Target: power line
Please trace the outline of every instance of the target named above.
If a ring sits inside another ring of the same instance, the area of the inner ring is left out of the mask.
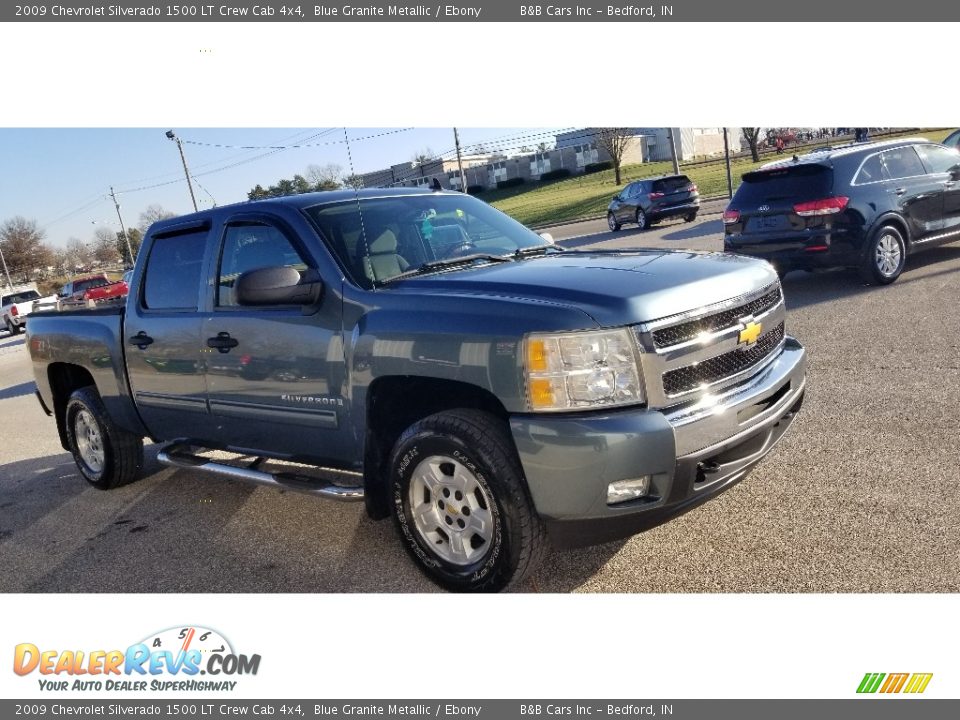
[[[347,140],[341,140],[329,141],[321,143],[302,143],[291,145],[269,145],[261,146],[251,145],[247,146],[241,145],[222,144],[188,140],[184,139],[183,142],[188,144],[211,147],[236,149],[247,150],[281,150],[302,148],[319,147],[333,145],[341,145],[347,143]],[[407,127],[356,138],[352,138],[349,142],[358,142],[401,133],[413,130],[415,128]]]

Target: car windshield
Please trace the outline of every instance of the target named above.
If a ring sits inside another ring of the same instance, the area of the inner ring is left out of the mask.
[[[318,227],[346,273],[358,284],[368,288],[417,269],[438,270],[448,267],[468,267],[469,263],[455,264],[458,258],[492,261],[501,256],[511,256],[519,250],[550,246],[546,240],[511,218],[481,201],[464,194],[431,194],[359,199],[314,206],[306,209],[306,214]]]

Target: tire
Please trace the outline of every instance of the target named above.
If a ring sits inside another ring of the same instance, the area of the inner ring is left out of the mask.
[[[901,274],[905,265],[906,255],[906,244],[899,230],[893,226],[887,225],[880,228],[873,236],[868,244],[859,269],[861,278],[867,284],[887,285],[893,283]]]
[[[395,446],[389,462],[393,517],[405,548],[422,571],[447,590],[462,592],[492,592],[519,587],[540,563],[548,545],[544,527],[533,507],[513,444],[502,422],[486,412],[465,409],[437,413],[415,423],[402,434]]]
[[[694,222],[697,218],[698,213],[694,212],[695,213],[690,213],[684,216],[684,221],[688,223]]]
[[[640,230],[644,230],[648,228],[650,224],[647,217],[642,208],[638,208],[636,212],[636,216],[635,220],[637,225]]]
[[[616,217],[613,212],[608,212],[607,216],[607,220],[609,229],[613,232],[621,230],[621,223],[617,221]]]
[[[7,318],[6,323],[7,328],[9,336],[14,336],[21,333],[21,328],[18,326],[13,324],[11,320]]]
[[[95,387],[89,386],[77,390],[71,395],[66,407],[65,420],[68,445],[79,470],[88,483],[97,489],[108,490],[130,483],[138,477],[143,465],[143,449],[142,438],[116,426],[109,416]]]

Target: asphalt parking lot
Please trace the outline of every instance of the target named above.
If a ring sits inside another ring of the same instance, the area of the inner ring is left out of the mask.
[[[785,440],[745,481],[696,511],[627,541],[581,550],[551,553],[526,590],[544,592],[951,592],[960,591],[960,313],[960,243],[916,254],[897,283],[885,288],[864,287],[853,272],[793,273],[783,283],[789,311],[788,328],[809,350],[808,392],[803,411]],[[107,493],[88,488],[57,441],[55,426],[36,403],[23,336],[10,337],[0,332],[0,592],[328,592],[437,591],[408,560],[389,522],[371,522],[360,505],[343,505],[166,468],[155,463],[156,446],[148,446],[145,479]],[[722,229],[714,202],[695,223],[669,223],[640,234],[630,226],[611,234],[602,220],[549,229],[565,246],[582,248],[647,246],[720,250]]]

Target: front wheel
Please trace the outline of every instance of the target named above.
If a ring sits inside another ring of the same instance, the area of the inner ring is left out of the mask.
[[[472,410],[454,410],[429,416],[409,427],[395,444],[390,463],[393,516],[406,549],[419,568],[445,588],[452,591],[491,592],[519,586],[537,568],[547,547],[545,530],[530,501],[523,476],[512,442],[502,422],[488,413]]]
[[[71,395],[66,407],[65,416],[68,445],[80,472],[91,485],[99,489],[111,489],[131,482],[137,478],[143,466],[143,447],[141,438],[115,425],[109,416],[95,387],[89,386],[77,390]]]
[[[860,267],[860,275],[864,282],[871,284],[886,285],[894,282],[901,274],[905,265],[906,253],[906,247],[903,237],[895,227],[889,226],[883,226],[873,237],[868,246]]]

